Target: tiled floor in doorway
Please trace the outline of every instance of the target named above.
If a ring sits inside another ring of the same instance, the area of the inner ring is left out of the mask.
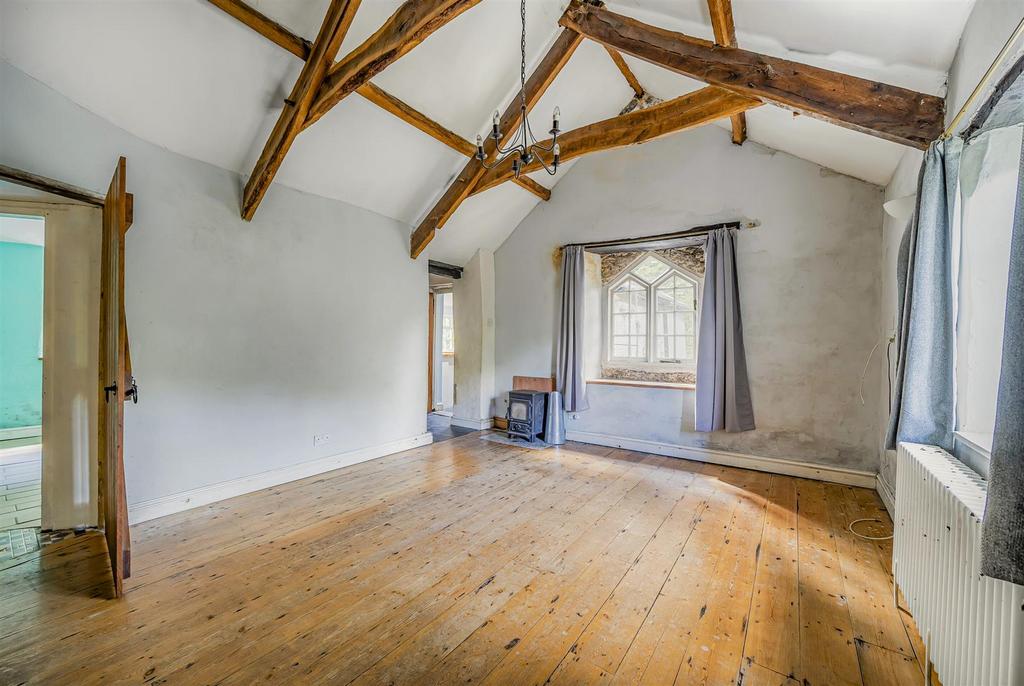
[[[452,439],[470,433],[474,433],[473,429],[464,428],[451,425],[451,416],[438,413],[428,413],[427,418],[427,426],[428,430],[432,435],[435,443]]]
[[[40,526],[41,482],[41,448],[40,444],[4,447],[4,442],[0,442],[0,531]]]

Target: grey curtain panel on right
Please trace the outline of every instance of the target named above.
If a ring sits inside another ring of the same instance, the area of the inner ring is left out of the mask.
[[[717,431],[737,432],[755,429],[744,348],[735,253],[735,236],[731,229],[718,229],[708,234],[705,243],[705,272],[699,330],[696,382],[696,430],[704,432]]]
[[[914,215],[901,244],[897,269],[900,289],[900,322],[897,345],[897,366],[892,410],[886,434],[885,446],[893,450],[900,441],[937,445],[951,452],[955,417],[955,338],[952,257],[952,225],[959,166],[963,143],[957,136],[947,140],[933,142],[926,151],[919,177],[917,204]]]
[[[1024,586],[1024,145],[1022,145],[1013,228],[1011,237],[1007,297],[1005,312],[1001,364],[985,514],[983,522],[981,572],[988,576]]]

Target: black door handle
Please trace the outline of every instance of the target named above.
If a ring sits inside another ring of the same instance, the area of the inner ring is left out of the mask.
[[[105,401],[109,403],[111,393],[114,393],[116,398],[117,384],[115,384],[108,386],[104,387],[105,397]]]

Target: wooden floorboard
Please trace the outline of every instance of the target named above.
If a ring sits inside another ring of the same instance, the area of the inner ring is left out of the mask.
[[[537,451],[490,442],[472,434],[133,526],[133,573],[122,600],[111,600],[104,539],[96,532],[59,542],[0,570],[0,683],[301,684],[815,684],[900,684],[920,673],[920,644],[911,618],[892,601],[891,544],[858,539],[846,528],[854,518],[875,517],[892,529],[874,493],[866,490],[582,444]]]

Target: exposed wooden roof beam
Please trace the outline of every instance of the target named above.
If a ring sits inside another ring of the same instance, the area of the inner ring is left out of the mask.
[[[738,46],[731,4],[731,0],[707,0],[716,44],[727,47],[734,47]],[[746,121],[745,112],[731,116],[732,143],[740,146],[746,139]]]
[[[591,153],[646,142],[668,134],[706,124],[760,105],[761,100],[709,85],[700,90],[643,110],[638,110],[569,131],[559,137],[562,162]],[[510,162],[487,171],[477,184],[474,194],[511,180],[514,176]],[[541,168],[538,161],[526,166],[523,173],[528,173]],[[540,145],[550,145],[549,139]]]
[[[561,24],[607,46],[690,77],[816,117],[852,129],[902,144],[923,149],[942,133],[944,104],[941,98],[890,85],[740,49],[717,46],[711,42],[652,26],[593,5],[573,1],[560,20]]]
[[[638,98],[642,98],[647,93],[620,53],[612,48],[605,46],[606,50],[614,63],[621,73]]]
[[[481,0],[407,0],[380,28],[357,48],[331,67],[310,110],[306,126],[311,125],[344,98],[395,61],[410,51],[435,31],[478,3]]]
[[[309,41],[297,35],[288,29],[240,0],[207,0],[212,4],[291,53],[304,60],[308,59],[312,46]]]
[[[474,144],[415,110],[402,101],[369,82],[358,88],[356,92],[365,98],[456,151],[471,158],[476,154],[476,148]],[[545,201],[550,199],[550,190],[531,179],[523,177],[517,181],[518,185]]]
[[[356,92],[371,102],[419,129],[460,153],[469,157],[475,155],[475,146],[471,143],[372,83],[368,82],[358,88]],[[303,59],[308,57],[309,42],[268,18],[239,0],[208,0],[213,4],[223,9],[240,21],[286,50]],[[262,28],[268,22],[276,27],[276,31],[269,31]]]
[[[737,45],[735,28],[731,4],[731,0],[708,0],[709,11],[716,44],[728,47],[733,47]]]
[[[476,152],[475,145],[414,109],[399,99],[368,82],[359,87],[356,92],[364,98],[467,157],[472,157]]]
[[[301,130],[318,89],[338,51],[361,0],[331,0],[319,33],[289,97],[244,189],[242,208],[242,217],[247,220],[251,219],[290,147]]]
[[[542,185],[531,178],[526,176],[522,176],[514,180],[516,184],[535,195],[543,201],[549,201],[551,194],[551,190]]]
[[[59,181],[4,165],[0,164],[0,179],[22,186],[67,198],[98,207],[104,207],[105,197],[92,191]]]
[[[441,228],[470,193],[486,170],[476,158],[469,161],[413,233],[410,248],[411,255],[414,259],[423,251],[432,239],[436,230]],[[533,107],[567,62],[582,40],[582,36],[574,30],[564,29],[526,82],[527,112]],[[507,107],[500,120],[499,129],[504,132],[514,129],[521,121],[520,101],[517,96]],[[493,155],[495,148],[493,139],[487,138],[484,150],[487,157]]]

